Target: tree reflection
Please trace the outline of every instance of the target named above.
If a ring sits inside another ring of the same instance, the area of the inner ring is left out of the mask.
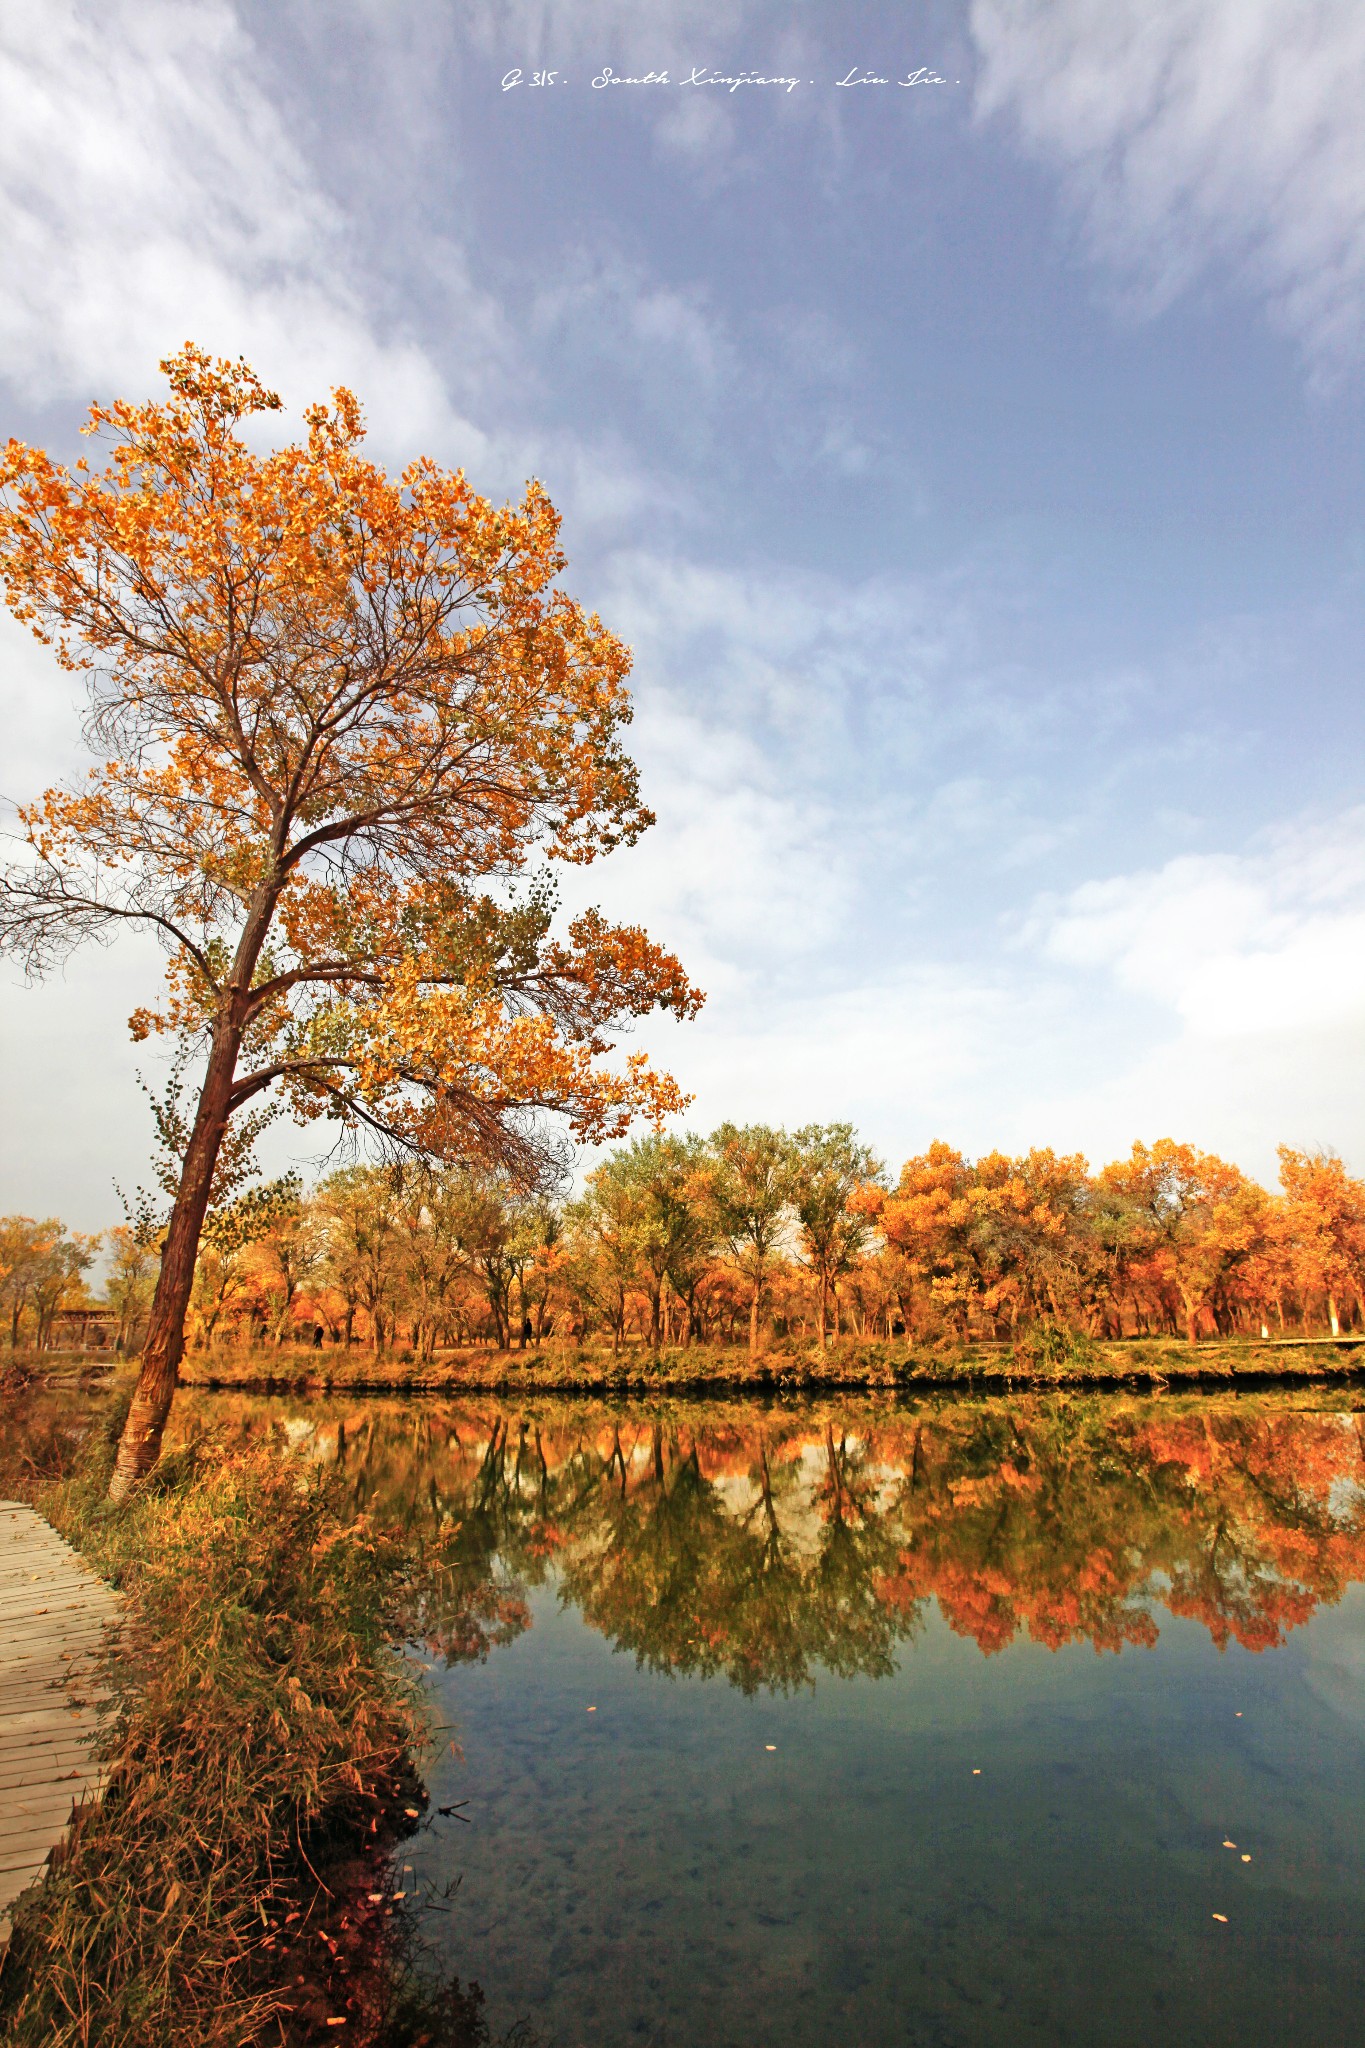
[[[784,1410],[700,1404],[652,1413],[579,1402],[510,1408],[492,1402],[365,1411],[351,1422],[312,1422],[317,1457],[340,1462],[359,1508],[373,1507],[419,1536],[406,1622],[447,1661],[484,1656],[529,1625],[528,1590],[551,1579],[590,1624],[651,1671],[725,1678],[745,1691],[799,1688],[818,1672],[886,1676],[934,1602],[950,1627],[992,1655],[1023,1638],[1052,1649],[1088,1641],[1098,1652],[1154,1643],[1162,1613],[1199,1623],[1217,1644],[1266,1650],[1365,1575],[1365,1417],[1269,1397],[1222,1402],[1068,1398]]]

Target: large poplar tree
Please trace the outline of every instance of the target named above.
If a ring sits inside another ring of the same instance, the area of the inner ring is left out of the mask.
[[[395,478],[364,457],[361,409],[345,389],[306,412],[306,437],[263,453],[253,417],[280,407],[250,369],[187,346],[162,365],[172,390],[164,403],[93,406],[88,431],[107,446],[105,466],[65,466],[13,440],[0,460],[0,579],[8,605],[69,668],[88,670],[94,769],[77,788],[51,790],[20,814],[28,848],[0,881],[0,940],[40,973],[75,943],[132,926],[157,932],[169,955],[165,996],[132,1019],[135,1035],[169,1031],[202,1054],[200,1092],[185,1140],[139,1378],[111,1489],[118,1499],[156,1462],[176,1380],[196,1256],[234,1116],[274,1094],[301,1120],[327,1115],[422,1155],[534,1170],[539,1113],[557,1111],[588,1141],[622,1134],[637,1111],[657,1116],[681,1105],[677,1088],[633,1054],[622,1073],[601,1066],[611,1027],[657,1006],[690,1016],[701,1002],[678,962],[639,931],[586,912],[557,936],[552,891],[523,879],[536,858],[586,863],[652,823],[620,735],[630,716],[627,648],[557,586],[559,516],[535,482],[518,507],[494,508],[457,473],[418,458]]]

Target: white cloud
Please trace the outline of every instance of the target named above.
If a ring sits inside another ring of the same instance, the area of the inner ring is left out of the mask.
[[[1048,959],[1070,967],[1107,969],[1122,988],[1172,1009],[1199,1038],[1223,1039],[1296,1029],[1320,1029],[1351,1018],[1365,1020],[1365,808],[1326,821],[1279,829],[1251,854],[1183,856],[1145,873],[1085,884],[1057,903],[1040,907],[1026,931]]]
[[[424,247],[424,268],[441,279],[443,330],[440,358],[375,304],[360,223],[330,199],[295,140],[255,47],[228,0],[187,8],[165,0],[53,0],[41,10],[5,9],[0,22],[0,375],[31,402],[137,395],[159,386],[155,364],[188,337],[225,356],[245,355],[294,410],[343,381],[361,396],[379,458],[405,462],[418,447],[468,471],[482,490],[516,496],[528,475],[547,475],[578,544],[651,511],[675,518],[686,504],[676,481],[654,475],[616,435],[587,439],[557,427],[538,434],[522,424],[537,375],[503,307],[473,281],[465,252],[451,236]],[[621,313],[695,359],[710,346],[700,310],[635,278]]]
[[[1315,823],[1281,827],[1248,852],[1176,859],[1127,877],[1090,882],[1036,907],[1016,946],[966,964],[869,959],[841,987],[818,977],[767,978],[758,1004],[754,977],[727,976],[699,1025],[682,1034],[652,1027],[646,1038],[658,1060],[673,1065],[698,1098],[688,1121],[703,1128],[730,1114],[790,1122],[851,1116],[893,1164],[939,1135],[971,1152],[1045,1145],[1086,1152],[1094,1164],[1126,1154],[1135,1139],[1171,1134],[1236,1160],[1270,1185],[1276,1177],[1275,1143],[1338,1148],[1355,1168],[1365,1167],[1365,1096],[1360,1087],[1365,1024],[1365,809]]]
[[[348,224],[322,193],[255,72],[255,52],[230,7],[210,1],[190,9],[167,0],[51,1],[40,9],[8,8],[0,20],[0,352],[6,377],[33,400],[146,390],[158,359],[188,337],[228,355],[246,354],[295,406],[346,380],[367,400],[376,439],[385,447],[421,439],[475,463],[496,461],[498,450],[452,404],[443,378],[423,347],[397,331],[385,337],[357,288],[348,257]],[[458,283],[466,356],[495,355],[500,334],[495,310],[464,280]]]
[[[1281,826],[1245,853],[1181,857],[1127,876],[1085,883],[1063,897],[1040,902],[1021,932],[1018,956],[1051,982],[1059,997],[1056,1058],[1029,1056],[1014,1118],[1020,1135],[1115,1157],[1137,1137],[1174,1133],[1234,1159],[1269,1182],[1275,1180],[1275,1143],[1335,1147],[1358,1167],[1365,1166],[1365,1099],[1360,1084],[1365,1027],[1365,808],[1321,820]]]
[[[48,651],[0,605],[0,725],[4,733],[3,760],[0,764],[0,830],[9,830],[13,822],[8,806],[28,801],[69,770],[85,696],[85,678],[63,671]]]
[[[1365,251],[1365,10],[1351,0],[1169,0],[973,0],[970,22],[983,61],[976,104],[982,116],[1008,112],[1029,151],[1060,165],[1093,253],[1120,269],[1147,308],[1158,309],[1214,266],[1227,265],[1265,299],[1273,318],[1296,337],[1318,373],[1331,376],[1361,351]]]

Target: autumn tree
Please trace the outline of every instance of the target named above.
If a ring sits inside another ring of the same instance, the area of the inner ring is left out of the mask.
[[[1170,1139],[1159,1139],[1154,1145],[1135,1144],[1128,1159],[1104,1167],[1100,1183],[1132,1204],[1146,1229],[1150,1255],[1162,1263],[1179,1295],[1188,1342],[1199,1341],[1201,1314],[1216,1303],[1233,1273],[1256,1254],[1265,1240],[1270,1205],[1265,1192],[1228,1161]]]
[[[1304,1291],[1317,1293],[1325,1302],[1332,1337],[1340,1334],[1340,1311],[1345,1295],[1359,1295],[1365,1266],[1365,1185],[1346,1174],[1342,1160],[1325,1152],[1307,1154],[1279,1146],[1280,1176],[1286,1199],[1287,1232]]]
[[[189,1299],[204,1343],[212,1343],[221,1319],[231,1310],[237,1312],[252,1295],[253,1250],[265,1238],[299,1214],[301,1186],[295,1174],[266,1183],[241,1188],[239,1192],[218,1201],[204,1218]],[[145,1219],[137,1234],[145,1234]],[[240,1166],[232,1168],[234,1178]]]
[[[471,1269],[477,1278],[491,1314],[496,1344],[501,1349],[510,1349],[512,1336],[512,1295],[523,1253],[519,1240],[519,1189],[504,1175],[495,1173],[467,1174],[461,1177],[459,1230]]]
[[[523,1347],[527,1333],[539,1348],[550,1324],[552,1294],[562,1267],[562,1212],[553,1199],[543,1194],[522,1203],[513,1244],[522,1317],[520,1342]]]
[[[274,1344],[281,1347],[292,1333],[295,1309],[301,1291],[320,1270],[325,1256],[325,1238],[318,1219],[309,1206],[300,1202],[293,1205],[255,1245],[252,1260],[254,1274],[269,1305],[269,1317]]]
[[[639,1186],[624,1175],[612,1172],[610,1160],[590,1173],[582,1195],[569,1205],[567,1216],[570,1235],[569,1284],[579,1304],[589,1318],[600,1318],[611,1331],[614,1353],[618,1353],[625,1329],[628,1298],[641,1267],[647,1220]]]
[[[57,1314],[81,1291],[82,1275],[92,1266],[100,1239],[69,1230],[56,1218],[40,1221],[20,1216],[0,1218],[0,1300],[10,1311],[10,1348],[17,1348],[20,1323],[27,1310],[34,1316],[34,1346],[40,1350],[47,1346]]]
[[[759,1124],[740,1127],[728,1122],[719,1126],[709,1139],[708,1197],[715,1228],[728,1245],[749,1292],[749,1350],[751,1358],[758,1355],[760,1318],[771,1264],[783,1245],[789,1228],[794,1188],[794,1166],[790,1140],[784,1131]]]
[[[0,1218],[0,1302],[9,1314],[10,1349],[17,1348],[21,1321],[56,1247],[65,1235],[65,1227],[58,1218],[36,1219],[19,1214]]]
[[[860,1143],[851,1123],[803,1126],[791,1139],[791,1188],[804,1254],[818,1286],[818,1339],[822,1350],[826,1345],[831,1292],[840,1276],[849,1270],[874,1232],[869,1208],[855,1204],[854,1196],[879,1178],[883,1169],[870,1148]]]
[[[32,1300],[36,1321],[35,1345],[40,1350],[48,1348],[56,1316],[83,1292],[83,1275],[92,1265],[100,1242],[99,1236],[64,1232],[51,1246],[39,1264],[33,1279]]]
[[[412,1321],[414,1349],[425,1362],[432,1357],[438,1336],[448,1321],[455,1289],[468,1268],[463,1177],[457,1169],[435,1167],[425,1161],[404,1165],[397,1174],[394,1210],[403,1284]]]
[[[968,1239],[973,1214],[967,1198],[973,1171],[964,1156],[942,1141],[934,1141],[926,1152],[904,1162],[895,1190],[885,1196],[875,1186],[869,1190],[869,1207],[884,1238],[903,1269],[905,1288],[902,1306],[909,1324],[911,1299],[922,1292],[936,1311],[946,1314],[964,1337],[973,1270]]]
[[[1020,1315],[1059,1327],[1094,1313],[1101,1271],[1091,1218],[1091,1181],[1082,1155],[1057,1155],[1049,1148],[1036,1148],[1020,1158],[994,1152],[977,1160],[967,1201],[971,1217],[968,1241],[982,1304],[995,1321],[1006,1320],[1012,1333]]]
[[[110,1229],[105,1240],[109,1263],[105,1284],[105,1297],[117,1318],[115,1349],[121,1356],[130,1348],[137,1328],[149,1309],[155,1284],[157,1259],[154,1247],[138,1230],[126,1224]]]
[[[665,1286],[671,1283],[680,1298],[687,1299],[695,1263],[708,1244],[709,1230],[702,1203],[705,1172],[701,1140],[653,1134],[614,1154],[593,1176],[594,1185],[618,1221],[623,1243],[631,1249],[630,1277],[647,1299],[649,1315],[649,1343],[657,1357],[662,1343],[662,1308]]]
[[[689,1017],[701,1001],[676,960],[636,930],[586,911],[556,937],[553,892],[527,877],[536,858],[582,863],[635,838],[650,823],[621,734],[629,718],[627,649],[559,587],[558,515],[534,481],[518,507],[498,509],[426,457],[392,477],[364,457],[362,412],[347,390],[306,412],[306,437],[261,454],[256,420],[280,406],[252,371],[187,346],[163,364],[172,390],[166,402],[92,407],[88,431],[107,445],[105,467],[67,466],[13,440],[0,461],[0,582],[13,613],[90,681],[94,772],[75,789],[53,789],[20,813],[29,854],[3,877],[0,939],[39,973],[74,943],[130,927],[156,932],[169,953],[166,996],[134,1017],[134,1033],[168,1032],[202,1053],[202,1077],[166,1231],[139,1379],[110,1490],[121,1499],[156,1460],[174,1392],[200,1235],[230,1123],[274,1090],[299,1119],[327,1116],[420,1155],[535,1170],[537,1112],[560,1112],[583,1140],[620,1135],[640,1110],[656,1116],[681,1106],[677,1088],[635,1053],[622,1073],[601,1065],[612,1027],[658,1006]]]
[[[371,1347],[376,1353],[382,1348],[386,1314],[392,1299],[397,1276],[400,1217],[395,1173],[375,1165],[357,1165],[334,1172],[322,1183],[318,1198],[325,1244],[324,1269],[347,1305],[346,1340],[350,1342],[356,1308],[363,1310],[369,1322]]]

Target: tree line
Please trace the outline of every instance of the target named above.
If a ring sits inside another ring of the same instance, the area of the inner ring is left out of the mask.
[[[824,1346],[840,1338],[1054,1345],[1089,1339],[1333,1334],[1365,1327],[1365,1188],[1334,1155],[1280,1148],[1280,1189],[1270,1193],[1229,1161],[1166,1138],[1092,1172],[1081,1155],[989,1153],[973,1160],[941,1141],[907,1161],[894,1181],[849,1123],[796,1129],[724,1123],[708,1136],[655,1134],[610,1151],[575,1194],[527,1187],[505,1172],[401,1161],[347,1165],[306,1190],[293,1178],[241,1191],[209,1217],[196,1264],[188,1329],[194,1346],[340,1344],[423,1362],[459,1347],[538,1348],[546,1342],[644,1347],[745,1344],[754,1357],[771,1342]],[[0,1218],[0,1302],[12,1345],[49,1346],[59,1316],[77,1306],[102,1306],[107,1340],[123,1352],[138,1348],[156,1282],[158,1230],[146,1215],[105,1234],[107,1271],[100,1297],[87,1284],[102,1240],[66,1231],[56,1219]]]

